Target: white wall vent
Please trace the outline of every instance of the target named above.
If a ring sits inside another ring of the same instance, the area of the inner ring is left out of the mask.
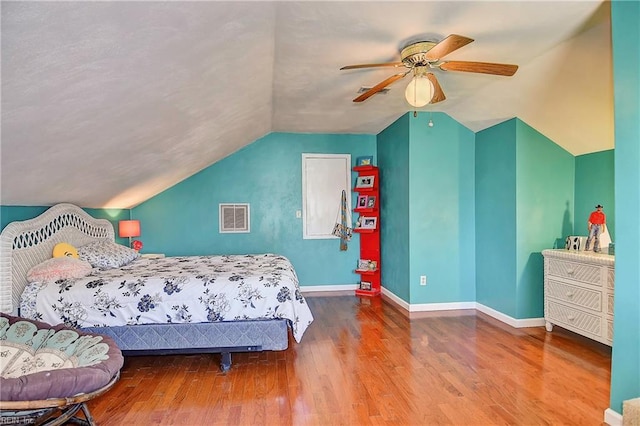
[[[248,203],[240,204],[225,204],[219,204],[219,233],[246,233],[250,232],[250,208]]]
[[[356,92],[359,94],[369,91],[373,87],[363,86],[359,88],[360,89]],[[377,93],[387,94],[391,89],[387,88],[380,89]]]

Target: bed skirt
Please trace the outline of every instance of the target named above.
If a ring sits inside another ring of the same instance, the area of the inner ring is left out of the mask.
[[[275,319],[273,320],[255,320],[229,321],[206,323],[170,323],[124,326],[83,328],[82,331],[105,335],[113,339],[124,355],[156,355],[198,353],[222,353],[221,367],[222,371],[228,371],[231,364],[231,352],[254,352],[267,350],[278,351],[288,349],[288,328],[286,319]]]

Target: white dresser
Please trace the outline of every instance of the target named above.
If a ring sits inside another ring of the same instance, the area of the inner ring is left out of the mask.
[[[559,249],[542,250],[544,258],[544,315],[547,331],[551,332],[554,324],[608,345],[612,345],[613,327],[614,268],[615,256],[606,254],[590,252]]]

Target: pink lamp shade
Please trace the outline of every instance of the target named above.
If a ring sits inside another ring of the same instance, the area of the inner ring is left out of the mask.
[[[136,237],[140,236],[140,220],[120,220],[119,223],[119,237],[123,238],[126,237]]]

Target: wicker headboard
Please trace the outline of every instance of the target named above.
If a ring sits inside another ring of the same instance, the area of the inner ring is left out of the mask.
[[[52,257],[53,248],[57,243],[66,242],[78,247],[93,241],[106,239],[111,241],[115,239],[114,228],[108,220],[94,218],[78,207],[72,204],[62,203],[52,207],[37,217],[29,220],[12,222],[5,227],[0,235],[0,311],[15,315],[18,309],[20,297],[27,283],[26,276],[28,271],[34,266]]]

